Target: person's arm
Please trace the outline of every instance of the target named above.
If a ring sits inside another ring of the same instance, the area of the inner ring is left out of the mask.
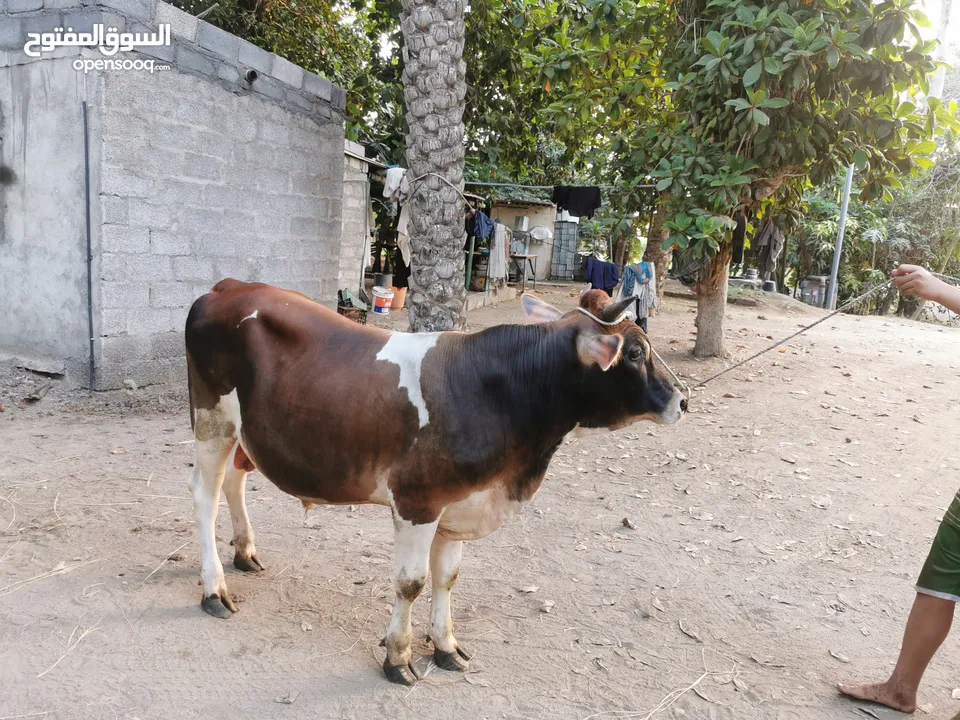
[[[952,286],[938,279],[927,270],[921,267],[913,265],[902,265],[892,272],[894,281],[899,291],[906,295],[917,296],[929,301],[937,302],[953,312],[960,315],[960,288]]]

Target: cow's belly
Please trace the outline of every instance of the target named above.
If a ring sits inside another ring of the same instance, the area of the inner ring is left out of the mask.
[[[527,500],[511,499],[503,487],[492,487],[481,491],[475,492],[463,500],[446,507],[441,516],[438,530],[446,539],[468,541],[486,537],[506,522],[519,514]]]

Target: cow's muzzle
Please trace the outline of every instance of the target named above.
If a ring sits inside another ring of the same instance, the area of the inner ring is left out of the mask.
[[[668,425],[676,424],[682,417],[687,408],[687,402],[685,397],[680,393],[675,391],[667,406],[659,417],[659,424]]]

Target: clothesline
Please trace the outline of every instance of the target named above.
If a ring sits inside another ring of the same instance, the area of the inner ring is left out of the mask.
[[[464,185],[499,187],[506,187],[537,190],[553,190],[555,186],[532,185],[528,185],[512,183],[484,182],[480,181],[464,181]],[[620,186],[608,185],[593,186],[607,190],[616,189]],[[634,186],[638,188],[655,188],[654,183]]]

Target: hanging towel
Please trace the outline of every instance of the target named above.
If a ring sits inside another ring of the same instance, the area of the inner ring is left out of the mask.
[[[507,273],[507,263],[506,259],[507,255],[508,243],[507,228],[500,223],[496,223],[493,229],[493,234],[490,246],[488,265],[488,275],[491,280],[505,280]]]
[[[494,224],[486,214],[482,211],[477,211],[474,218],[474,228],[475,236],[479,239],[485,239],[489,238],[494,229]]]
[[[559,210],[566,210],[571,216],[592,218],[596,210],[601,207],[602,203],[600,189],[596,187],[584,187],[556,186],[553,191],[552,200],[557,206]]]
[[[410,190],[405,168],[393,167],[387,170],[383,193],[383,197],[388,198],[401,203],[407,199]]]

